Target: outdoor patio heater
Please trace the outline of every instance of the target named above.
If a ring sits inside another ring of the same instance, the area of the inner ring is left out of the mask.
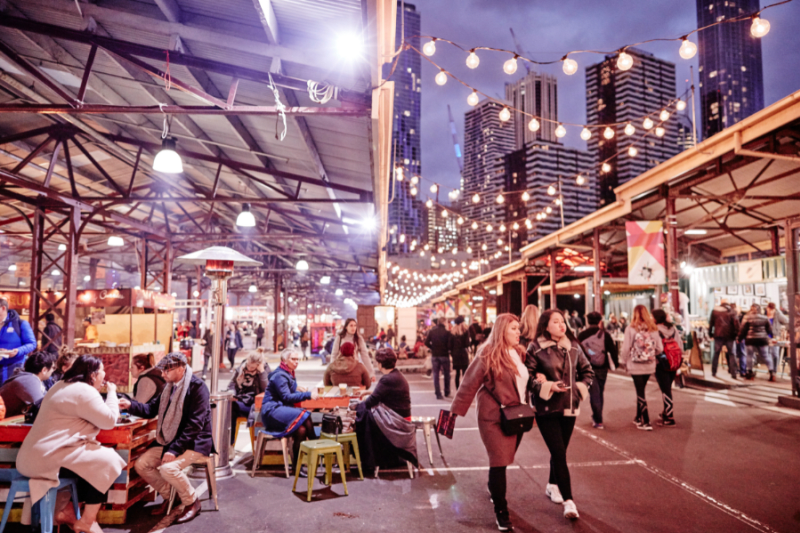
[[[227,281],[233,275],[235,266],[259,266],[263,264],[250,258],[230,248],[221,246],[215,246],[176,258],[176,262],[205,266],[205,275],[213,280],[212,303],[214,307],[213,344],[211,368],[210,402],[211,406],[212,436],[217,453],[216,476],[220,479],[234,476],[229,463],[231,419],[231,405],[232,391],[219,391],[219,367],[222,356],[221,347],[224,325],[225,306],[227,299]]]

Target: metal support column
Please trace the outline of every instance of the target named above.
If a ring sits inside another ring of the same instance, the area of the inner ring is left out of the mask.
[[[771,243],[771,253],[772,257],[776,257],[780,255],[780,249],[779,226],[774,226],[769,228],[770,239]]]
[[[274,336],[273,341],[274,347],[274,351],[278,353],[278,330],[279,316],[281,308],[281,275],[277,272],[275,275],[274,302]]]
[[[671,298],[673,311],[678,312],[680,303],[679,296],[679,265],[677,235],[677,220],[675,204],[675,198],[665,194],[666,204],[666,212],[665,227],[667,231],[666,252],[666,261],[668,281],[668,288]]]
[[[798,232],[791,220],[787,220],[784,227],[785,235],[787,290],[789,318],[788,328],[789,338],[790,373],[791,373],[792,393],[795,397],[800,396],[800,387],[798,387],[797,348],[798,334],[796,324],[800,310],[797,303],[798,289],[798,274],[800,266],[798,262]]]
[[[600,245],[600,228],[594,228],[593,237],[593,259],[595,269],[593,273],[592,288],[594,296],[593,299],[593,306],[594,310],[602,315],[604,310],[601,289],[602,268],[601,264]]]
[[[187,294],[186,299],[190,300],[194,299],[192,295],[192,285],[193,285],[191,277],[187,277]],[[186,313],[186,320],[191,320],[191,308],[187,306]],[[199,287],[199,282],[198,285]]]
[[[481,286],[482,295],[481,318],[481,324],[484,328],[486,325],[488,320],[487,317],[488,295],[485,286]]]
[[[556,251],[554,250],[550,252],[550,309],[557,309],[557,293],[556,289],[557,273],[557,262]]]

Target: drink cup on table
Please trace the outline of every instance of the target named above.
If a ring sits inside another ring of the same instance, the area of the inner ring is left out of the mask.
[[[345,383],[340,383],[339,386],[340,395],[342,396],[346,396],[347,392],[347,384]]]

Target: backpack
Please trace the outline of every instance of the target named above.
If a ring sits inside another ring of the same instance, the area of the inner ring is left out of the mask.
[[[633,363],[648,363],[655,360],[656,353],[655,344],[651,336],[649,331],[636,331],[630,351],[630,358]]]
[[[598,333],[590,336],[581,342],[583,348],[587,355],[592,366],[599,367],[603,367],[606,363],[605,340],[605,332],[601,329]]]
[[[659,332],[661,337],[665,355],[669,366],[669,371],[675,371],[681,366],[683,357],[682,349],[674,337],[664,337],[664,335]]]

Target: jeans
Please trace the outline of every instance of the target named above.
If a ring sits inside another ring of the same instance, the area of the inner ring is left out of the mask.
[[[451,362],[449,357],[432,357],[432,368],[435,393],[437,398],[441,398],[442,396],[440,388],[439,376],[441,371],[443,373],[444,381],[444,386],[445,396],[450,396],[450,370]]]
[[[747,356],[746,347],[743,341],[735,344],[735,345],[739,367],[739,374],[744,377],[749,368],[747,364]]]
[[[664,405],[664,409],[662,414],[662,418],[665,422],[673,420],[673,409],[672,384],[676,375],[676,371],[670,371],[657,367],[655,374],[656,379],[660,388]]]
[[[327,365],[328,363],[328,353],[325,349],[321,349],[319,352],[320,357],[322,361],[322,365]]]
[[[757,363],[758,363],[757,357],[766,363],[769,371],[774,373],[775,369],[774,362],[769,353],[769,346],[754,346],[748,345],[747,347],[748,370],[754,371]]]
[[[780,356],[781,351],[781,347],[777,345],[769,346],[769,353],[773,362],[773,371],[777,373],[780,366],[781,359]]]
[[[714,337],[714,350],[712,360],[712,376],[716,376],[720,353],[723,346],[725,346],[727,350],[727,358],[729,370],[733,377],[736,373],[736,360],[734,350],[734,341],[727,339]]]
[[[575,425],[576,417],[568,417],[559,413],[550,415],[536,417],[536,423],[551,455],[549,483],[558,485],[559,489],[564,500],[571,500],[572,498],[570,474],[568,468],[566,454],[568,445]]]
[[[238,350],[237,348],[228,348],[227,350],[227,354],[229,361],[231,365],[232,370],[235,364],[235,357]]]
[[[592,412],[592,418],[595,423],[600,424],[604,423],[603,422],[604,389],[608,373],[608,369],[599,367],[591,366],[595,376],[589,389],[590,399],[590,404]]]
[[[642,424],[648,424],[650,423],[645,392],[646,386],[651,375],[647,374],[645,375],[635,375],[631,376],[635,385],[637,400],[636,420]]]
[[[256,337],[256,341],[255,346],[257,348],[261,346],[263,339],[263,337]]]

